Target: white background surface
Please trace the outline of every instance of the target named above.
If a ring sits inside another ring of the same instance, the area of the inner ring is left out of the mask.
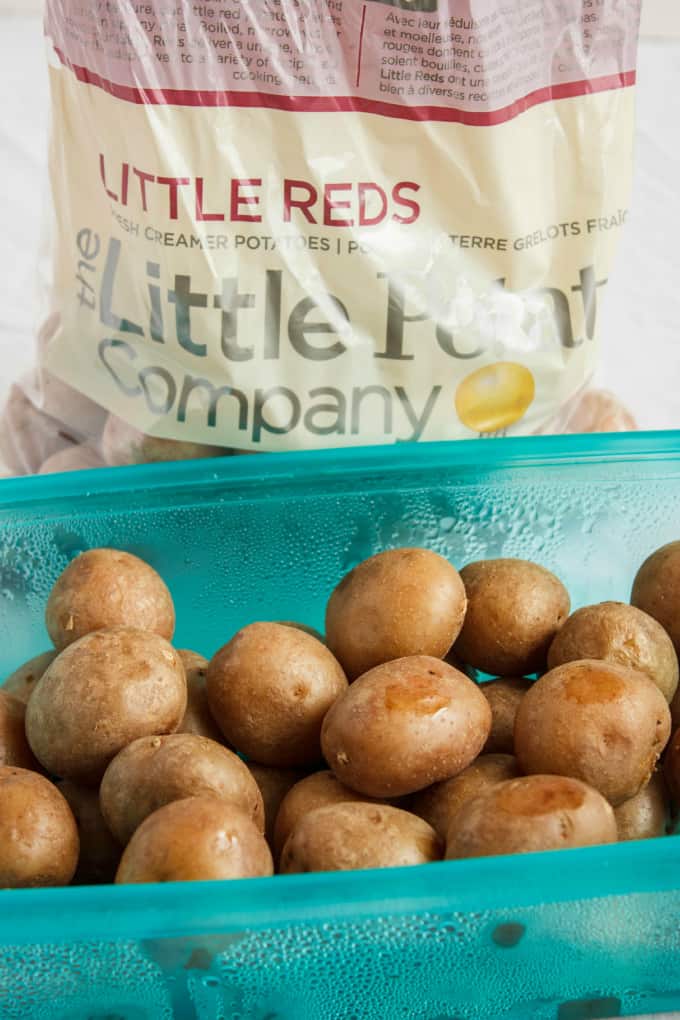
[[[680,427],[680,3],[676,0],[647,0],[639,66],[636,180],[631,215],[611,278],[601,320],[602,360],[598,381],[627,402],[643,428]],[[41,210],[45,195],[47,116],[46,76],[39,17],[5,13],[17,8],[24,12],[38,7],[40,0],[0,0],[0,304],[0,398],[9,381],[30,364],[36,316],[35,287],[36,253],[40,237]]]

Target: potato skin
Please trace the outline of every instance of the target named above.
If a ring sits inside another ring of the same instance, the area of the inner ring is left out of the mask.
[[[68,447],[53,454],[44,461],[37,474],[50,474],[66,472],[77,470],[88,470],[95,469],[105,466],[103,461],[97,450],[86,444],[80,444],[73,447]]]
[[[0,766],[13,766],[32,771],[41,771],[41,767],[33,754],[27,740],[25,730],[25,722],[26,706],[23,702],[0,689]]]
[[[543,567],[525,560],[501,558],[472,563],[463,568],[460,575],[465,586],[468,608],[463,627],[454,647],[454,653],[464,662],[493,676],[519,676],[541,671],[545,666],[549,646],[569,613],[570,599],[566,588],[556,576]]]
[[[140,736],[167,733],[175,730],[184,716],[187,698],[184,668],[177,653],[167,641],[155,634],[130,628],[112,628],[87,634],[60,654],[41,678],[28,704],[26,716],[26,732],[31,749],[41,763],[51,774],[88,785],[98,784],[109,763],[122,748]]]
[[[532,681],[525,678],[515,678],[505,677],[481,684],[480,689],[490,704],[492,715],[491,730],[482,754],[514,754],[514,723],[520,701],[532,685]]]
[[[261,793],[264,805],[265,823],[265,835],[268,843],[273,849],[275,823],[281,805],[290,790],[298,783],[305,778],[305,773],[300,770],[274,768],[253,763],[248,763],[247,767],[255,780]]]
[[[221,447],[179,440],[166,439],[145,434],[111,413],[104,427],[101,444],[102,454],[106,463],[112,466],[211,458],[225,455],[228,451]]]
[[[660,548],[647,558],[638,571],[634,580],[631,596],[632,605],[645,612],[659,623],[668,634],[674,646],[676,653],[680,658],[680,541],[674,541]]]
[[[260,622],[244,627],[213,658],[208,666],[207,691],[211,712],[228,743],[256,763],[278,767],[297,767],[314,766],[321,758],[320,735],[323,718],[333,703],[347,688],[347,680],[339,664],[327,647],[303,631],[281,624]]]
[[[119,626],[147,630],[170,640],[174,634],[175,612],[171,596],[164,582],[155,570],[138,557],[119,550],[100,548],[86,551],[71,561],[56,581],[48,598],[45,615],[47,630],[56,648],[60,651],[89,632]]]
[[[458,774],[474,760],[486,741],[491,726],[491,712],[488,702],[470,679],[441,660],[426,656],[410,656],[374,668],[354,682],[327,714],[322,729],[322,746],[325,759],[340,781],[355,790],[372,797],[393,797],[411,793]]]
[[[412,655],[427,655],[442,659],[451,647],[461,629],[466,609],[465,591],[459,574],[447,560],[432,551],[415,548],[401,548],[380,553],[362,562],[341,580],[332,593],[327,606],[325,627],[327,644],[345,670],[350,681],[384,662]]]
[[[596,659],[610,662],[645,673],[659,688],[670,703],[678,687],[678,660],[671,640],[659,623],[646,613],[632,606],[616,602],[605,602],[579,609],[568,618],[552,642],[548,655],[548,668],[552,669],[567,662],[585,659]]]
[[[674,731],[680,726],[680,686],[670,704],[670,708],[672,721],[672,727]]]
[[[220,744],[194,734],[177,734],[143,737],[124,747],[108,765],[100,786],[100,805],[107,825],[121,845],[126,845],[138,827],[150,814],[169,803],[195,796],[212,795],[232,802],[254,822],[260,831],[264,831],[264,806],[260,791],[248,768],[236,755]]]
[[[27,661],[8,677],[1,689],[25,703],[27,703],[37,682],[54,659],[58,654],[56,650],[50,650]]]
[[[232,803],[210,796],[200,796],[172,802],[154,812],[137,829],[124,852],[116,876],[116,884],[203,880],[218,880],[273,875],[273,864],[270,851],[264,838],[250,818]]]
[[[287,839],[302,817],[316,809],[338,803],[363,802],[379,803],[375,798],[368,798],[342,784],[330,770],[324,770],[312,774],[302,779],[293,786],[282,800],[275,821],[273,842],[274,858],[278,860]]]
[[[520,773],[516,759],[512,755],[500,754],[483,754],[457,776],[412,795],[402,807],[421,817],[433,827],[442,840],[446,840],[452,819],[467,801],[501,782],[518,777]]]
[[[77,825],[80,845],[78,864],[73,880],[74,884],[87,885],[113,883],[120,859],[122,850],[107,826],[100,809],[98,790],[66,781],[59,782],[57,788],[68,803]]]
[[[665,778],[669,792],[676,810],[680,807],[680,728],[676,728],[673,733],[666,752],[663,765]]]
[[[617,827],[612,807],[598,792],[578,780],[567,777],[537,774],[507,781],[492,787],[466,803],[452,820],[447,840],[446,859],[453,859],[533,852],[617,842]]]
[[[79,851],[79,842],[76,824],[68,804],[58,789],[44,777],[33,772],[12,766],[1,766],[0,771],[0,888],[17,888],[67,885],[75,873]]]
[[[224,738],[212,716],[208,703],[207,694],[207,675],[208,659],[190,650],[179,650],[178,654],[185,669],[187,684],[187,706],[185,714],[177,730],[178,733],[190,733],[208,738],[218,743],[224,744]]]
[[[649,780],[670,734],[670,714],[666,700],[656,685],[645,674],[610,663],[593,660],[583,660],[556,667],[535,683],[520,703],[515,724],[515,752],[523,772],[557,774],[579,779],[596,789],[615,806],[635,796]]]
[[[281,874],[291,873],[397,867],[423,864],[442,859],[442,843],[432,828],[421,819],[404,811],[390,806],[353,802],[336,804],[314,810],[301,818],[286,842],[281,857]]]
[[[615,808],[615,813],[620,841],[626,841],[660,837],[665,834],[669,813],[668,794],[662,773],[655,772],[646,786],[634,797]]]
[[[34,474],[46,458],[64,448],[73,445],[77,442],[77,436],[65,434],[64,426],[35,405],[20,385],[14,383],[10,386],[4,406],[0,415],[0,457],[13,474],[19,475]]]

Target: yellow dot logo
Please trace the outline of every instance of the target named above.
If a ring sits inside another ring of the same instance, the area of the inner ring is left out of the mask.
[[[480,368],[465,378],[458,386],[455,397],[455,406],[460,421],[473,431],[482,434],[503,430],[521,419],[533,402],[535,395],[535,383],[532,373],[525,366],[510,362],[500,362]]]

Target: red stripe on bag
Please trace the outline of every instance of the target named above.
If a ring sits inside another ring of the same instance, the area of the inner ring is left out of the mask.
[[[537,89],[509,105],[494,111],[474,112],[454,108],[423,106],[407,106],[349,96],[326,97],[283,96],[257,92],[150,89],[119,85],[84,67],[74,64],[67,59],[60,49],[55,50],[63,65],[71,69],[78,80],[102,90],[119,100],[139,105],[170,105],[188,107],[207,107],[264,108],[273,110],[302,113],[357,112],[413,121],[432,121],[463,124],[471,126],[493,126],[508,122],[532,107],[549,102],[630,87],[636,84],[636,71],[631,71]]]

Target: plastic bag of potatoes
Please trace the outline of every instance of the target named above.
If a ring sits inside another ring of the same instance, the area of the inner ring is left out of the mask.
[[[176,615],[170,593],[158,573],[134,555],[110,549],[93,549],[75,558],[59,577],[46,603],[46,626],[54,648],[21,667],[0,688],[0,887],[242,878],[314,871],[411,866],[442,860],[580,847],[662,836],[680,802],[680,728],[679,666],[680,541],[649,556],[634,578],[630,605],[608,601],[571,612],[569,593],[555,575],[538,564],[516,559],[483,560],[458,570],[435,552],[414,548],[389,550],[361,563],[338,583],[326,604],[325,637],[297,623],[258,621],[245,626],[208,658],[172,646]]]
[[[321,0],[278,0],[275,28],[266,6],[226,0],[214,7],[179,1],[158,20],[140,17],[137,5],[110,0],[104,20],[87,3],[47,0],[45,18],[53,124],[50,167],[53,213],[52,277],[34,374],[13,388],[0,425],[0,452],[11,474],[208,456],[236,450],[255,452],[572,431],[619,431],[633,426],[629,414],[604,393],[583,394],[598,364],[597,322],[612,259],[627,218],[631,179],[639,0],[601,4],[584,18],[582,0],[528,7],[520,0],[382,0],[329,7]],[[258,60],[244,71],[241,48],[244,37]],[[424,57],[422,41],[436,36],[442,47]]]

